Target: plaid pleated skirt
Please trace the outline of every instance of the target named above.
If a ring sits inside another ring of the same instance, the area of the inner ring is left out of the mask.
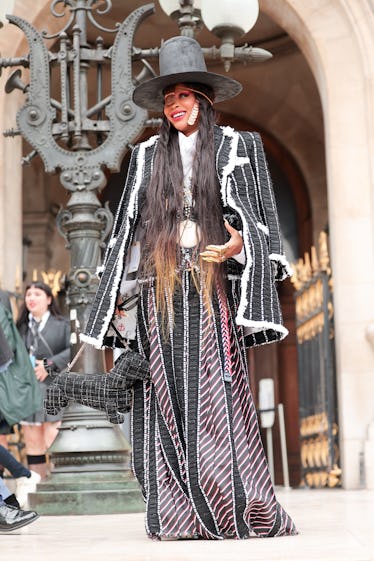
[[[197,538],[212,539],[280,536],[297,533],[293,521],[276,500],[260,436],[256,411],[249,386],[243,332],[234,320],[238,303],[239,279],[227,280],[227,290],[214,294],[208,306],[202,290],[197,290],[189,271],[184,271],[173,298],[167,305],[170,329],[166,331],[160,315],[156,310],[155,289],[152,283],[143,284],[140,296],[138,312],[138,341],[140,349],[150,360],[151,381],[135,387],[132,425],[133,469],[142,489],[146,505],[146,530],[149,536],[156,539],[171,538]]]

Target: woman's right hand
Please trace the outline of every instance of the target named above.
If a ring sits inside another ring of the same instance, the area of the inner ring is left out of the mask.
[[[226,229],[230,235],[230,240],[223,245],[207,245],[205,251],[200,253],[200,255],[204,261],[209,262],[221,263],[232,257],[233,257],[241,252],[243,247],[243,240],[241,235],[238,230],[234,228],[225,220],[224,224]]]
[[[34,369],[37,380],[43,382],[48,376],[49,375],[43,364],[43,360],[36,360],[35,363],[35,367]]]

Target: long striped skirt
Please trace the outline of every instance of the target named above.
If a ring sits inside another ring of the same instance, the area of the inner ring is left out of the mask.
[[[238,300],[239,280],[229,281],[227,294],[216,294],[208,307],[202,293],[196,289],[189,272],[184,272],[173,299],[168,305],[170,328],[168,334],[156,309],[154,286],[143,285],[138,311],[139,327],[138,341],[142,352],[150,359],[151,381],[137,386],[135,390],[132,426],[133,468],[142,490],[146,504],[146,530],[149,536],[156,539],[171,538],[199,538],[212,539],[280,536],[297,533],[292,520],[276,500],[260,436],[256,412],[249,386],[242,329],[234,323]]]

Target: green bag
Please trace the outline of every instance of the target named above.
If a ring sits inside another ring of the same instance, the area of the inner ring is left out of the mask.
[[[42,396],[40,390],[39,383],[37,379],[24,343],[16,327],[11,313],[0,303],[0,325],[3,330],[8,343],[13,352],[14,357],[13,360],[6,370],[0,372],[0,417],[3,417],[9,425],[15,424],[42,408]]]

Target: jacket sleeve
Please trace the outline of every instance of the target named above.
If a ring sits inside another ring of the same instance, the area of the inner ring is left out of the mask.
[[[115,244],[127,207],[127,200],[129,192],[129,188],[133,183],[136,172],[136,168],[137,156],[140,145],[136,145],[131,154],[128,172],[124,188],[114,219],[111,235],[107,244],[102,264],[97,269],[98,276],[101,277],[102,273],[104,270],[111,250]]]
[[[4,330],[3,325],[6,321],[6,310],[0,301],[0,372],[5,371],[14,357],[14,352],[13,354],[14,347],[13,340],[11,343],[10,334],[10,329],[4,325],[7,328]]]
[[[131,244],[139,217],[139,194],[144,177],[144,143],[140,143],[133,151],[124,190],[116,215],[113,231],[107,248],[102,266],[97,269],[97,273],[101,278],[84,332],[80,334],[80,340],[88,343],[98,348],[111,345],[105,341],[110,322],[113,316],[124,267],[127,251]],[[142,152],[139,151],[142,146]]]
[[[273,265],[275,273],[275,280],[281,281],[287,277],[292,275],[292,270],[284,253],[277,209],[270,175],[261,138],[258,133],[249,133],[252,138],[252,145],[249,153],[251,162],[255,176],[255,183],[256,195],[262,220],[267,234],[269,253],[269,258]]]
[[[65,369],[67,365],[71,358],[70,333],[70,325],[68,321],[64,319],[61,323],[62,323],[63,334],[62,337],[64,341],[65,348],[52,356],[48,358],[51,361],[58,371]]]

